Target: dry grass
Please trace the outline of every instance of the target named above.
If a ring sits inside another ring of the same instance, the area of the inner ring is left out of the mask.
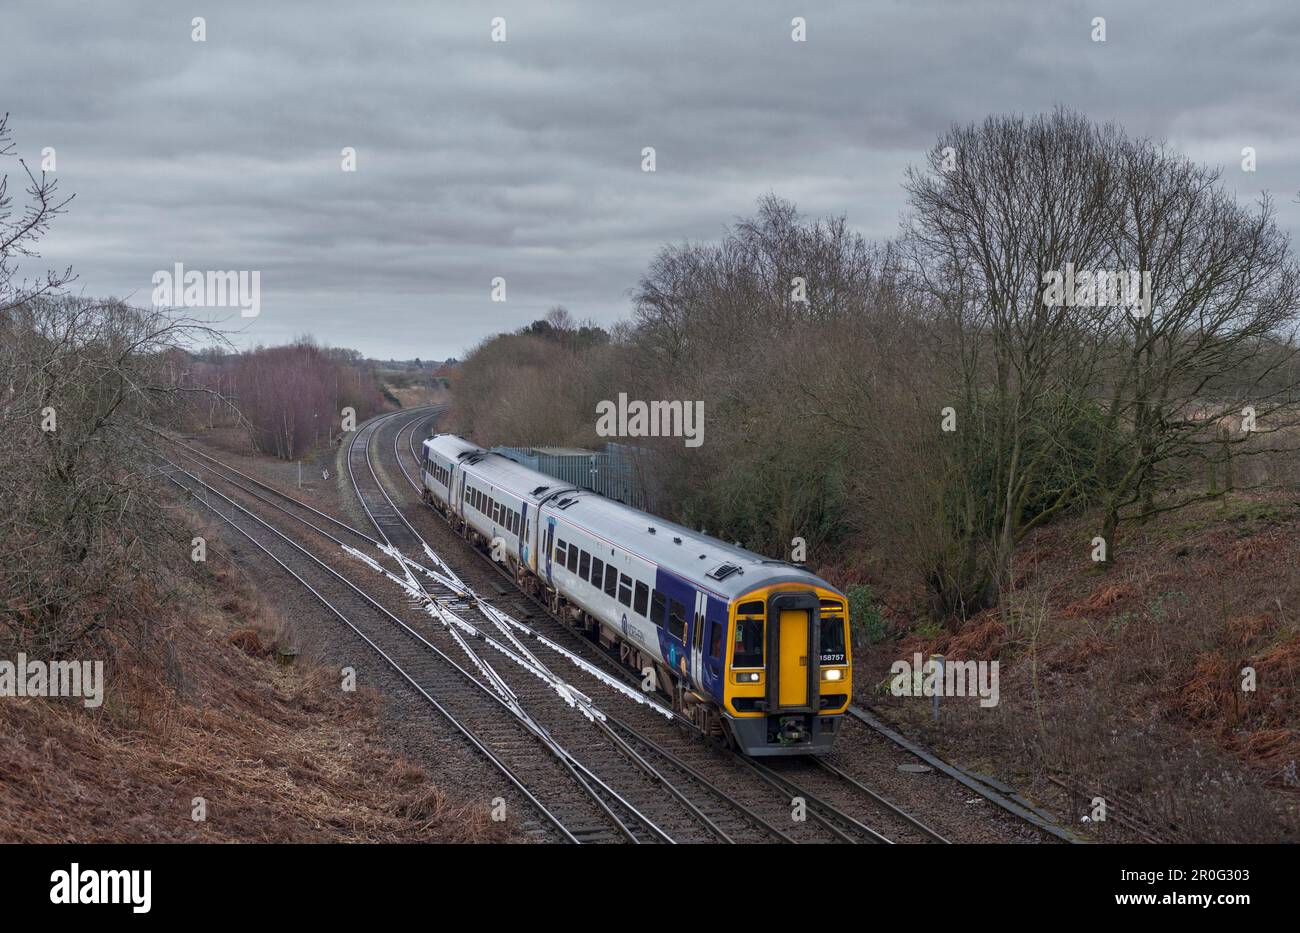
[[[972,617],[954,635],[934,629],[858,654],[871,670],[858,683],[878,683],[892,659],[940,650],[952,658],[1001,660],[1001,703],[991,711],[961,701],[946,705],[941,726],[932,728],[919,704],[876,695],[873,700],[890,708],[960,760],[1040,788],[1047,773],[1065,773],[1075,784],[1120,797],[1167,838],[1200,841],[1296,840],[1300,835],[1297,765],[1300,752],[1300,509],[1289,496],[1235,495],[1225,505],[1211,504],[1170,514],[1123,532],[1119,565],[1108,573],[1098,572],[1087,558],[1092,529],[1086,518],[1057,523],[1035,534],[1017,559],[1022,583],[1001,607]],[[1257,689],[1243,690],[1243,668],[1254,668]]]
[[[455,800],[433,785],[422,769],[394,755],[384,744],[378,720],[379,698],[373,691],[341,692],[334,673],[299,659],[286,663],[298,647],[296,633],[230,570],[217,569],[189,593],[186,603],[198,609],[167,631],[169,664],[124,652],[118,653],[100,710],[86,710],[79,702],[29,699],[0,701],[0,842],[276,842],[401,841],[454,842],[507,841],[510,837],[502,824],[491,822],[484,806]],[[207,800],[207,821],[190,818],[195,796]]]

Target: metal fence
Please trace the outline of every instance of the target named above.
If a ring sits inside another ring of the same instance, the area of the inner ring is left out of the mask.
[[[517,462],[579,488],[591,490],[606,497],[640,509],[648,508],[644,484],[640,480],[636,457],[639,452],[636,448],[611,442],[606,444],[603,451],[562,447],[521,448],[506,446],[493,447],[493,451]]]

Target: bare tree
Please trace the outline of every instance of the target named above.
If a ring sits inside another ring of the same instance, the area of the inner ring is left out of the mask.
[[[909,260],[911,284],[936,311],[936,324],[947,334],[956,378],[950,406],[957,412],[957,429],[951,436],[961,493],[951,507],[952,531],[962,541],[960,565],[942,571],[934,582],[948,590],[938,601],[953,614],[990,606],[1009,586],[1014,545],[1031,529],[1069,505],[1078,491],[1074,483],[1061,483],[1051,500],[1027,515],[1027,503],[1043,489],[1044,475],[1062,451],[1043,430],[1079,415],[1097,378],[1104,312],[1047,302],[1047,275],[1071,263],[1083,269],[1104,268],[1116,226],[1117,208],[1107,194],[1113,183],[1117,130],[1096,126],[1080,115],[1060,109],[1040,117],[991,117],[979,126],[954,127],[930,151],[928,171],[910,169],[905,183],[912,211],[904,233],[903,254]]]
[[[0,323],[0,371],[7,377],[0,403],[0,468],[7,481],[0,485],[0,620],[5,641],[55,654],[114,625],[144,626],[149,619],[139,600],[142,585],[159,582],[161,549],[174,555],[185,552],[159,501],[157,470],[145,427],[164,418],[188,393],[174,364],[175,349],[200,336],[210,339],[214,334],[202,325],[151,309],[135,309],[119,302],[44,295],[12,307]]]
[[[47,294],[54,294],[74,278],[70,267],[61,272],[49,269],[41,276],[30,280],[17,278],[19,260],[38,256],[35,246],[55,216],[63,212],[72,197],[62,198],[57,193],[57,182],[42,171],[38,178],[19,157],[18,163],[27,179],[25,191],[28,201],[20,212],[16,212],[9,186],[8,172],[0,175],[0,314],[4,314],[17,305]],[[0,119],[0,159],[14,157],[14,147],[8,129],[8,113]]]
[[[1108,376],[1103,397],[1111,427],[1103,436],[1125,442],[1102,451],[1098,465],[1109,475],[1103,507],[1107,566],[1116,558],[1115,534],[1122,516],[1136,520],[1222,494],[1226,488],[1204,488],[1188,482],[1188,465],[1215,461],[1222,457],[1297,449],[1290,430],[1297,422],[1296,328],[1300,320],[1300,276],[1286,236],[1276,226],[1271,200],[1263,196],[1253,211],[1243,206],[1220,186],[1220,171],[1192,163],[1147,140],[1126,140],[1118,156],[1117,201],[1123,214],[1114,245],[1116,266],[1149,272],[1153,290],[1146,307],[1116,309],[1109,329]]]

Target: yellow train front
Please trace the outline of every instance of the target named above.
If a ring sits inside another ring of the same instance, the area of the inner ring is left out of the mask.
[[[827,585],[780,583],[747,592],[730,603],[726,678],[718,698],[727,730],[738,749],[752,756],[812,754],[830,751],[837,726],[852,697],[851,641],[845,596]]]

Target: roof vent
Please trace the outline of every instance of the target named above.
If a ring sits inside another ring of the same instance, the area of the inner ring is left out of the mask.
[[[724,563],[705,574],[709,577],[718,580],[723,580],[735,573],[739,572],[741,568],[736,565],[728,563]]]
[[[679,537],[674,537],[673,539],[674,543],[679,545],[682,543],[682,539]]]
[[[537,496],[551,488],[549,485],[542,485],[544,486],[539,486],[532,490],[532,496]]]
[[[656,534],[656,528],[653,526],[648,526],[648,532],[651,534]]]

